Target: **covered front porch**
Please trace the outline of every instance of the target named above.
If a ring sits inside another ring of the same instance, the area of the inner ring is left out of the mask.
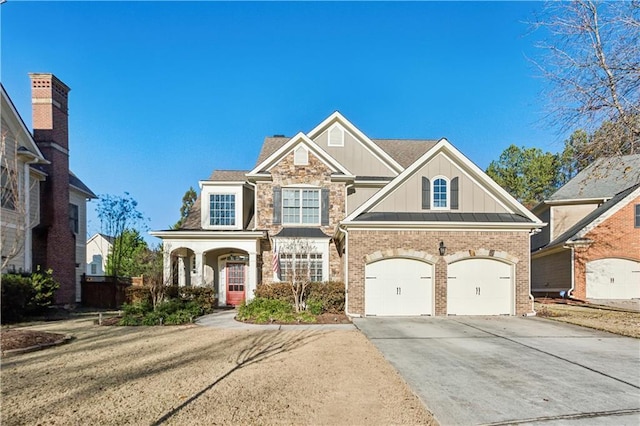
[[[261,281],[261,258],[259,254],[260,244],[263,234],[259,232],[252,232],[232,233],[237,238],[220,238],[221,236],[206,232],[167,231],[163,236],[153,233],[163,239],[164,261],[164,283],[182,286],[203,286],[213,288],[220,306],[236,306],[246,300],[251,300],[258,285]],[[206,238],[202,238],[203,234],[208,234]]]

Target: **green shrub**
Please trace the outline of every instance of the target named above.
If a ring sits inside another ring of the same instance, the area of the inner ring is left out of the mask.
[[[30,301],[35,297],[35,290],[32,285],[30,277],[27,277],[15,274],[7,274],[2,276],[1,283],[1,305],[2,323],[15,322],[21,320],[27,314]]]
[[[40,313],[55,302],[55,294],[60,286],[54,279],[52,275],[52,270],[50,269],[43,272],[39,269],[31,275],[31,283],[35,292],[34,296],[28,305],[29,313],[35,314],[36,313]]]
[[[279,300],[290,304],[294,304],[294,299],[290,284],[285,282],[280,282],[276,283],[264,284],[258,286],[255,292],[255,298],[263,298],[275,300]]]
[[[323,313],[323,301],[319,300],[309,297],[306,302],[306,310],[310,313],[314,315],[319,315]]]
[[[203,312],[199,315],[212,312],[218,305],[218,301],[215,295],[214,289],[210,287],[180,287],[179,297],[184,301],[193,302],[202,308]]]
[[[142,317],[134,316],[130,315],[126,315],[122,317],[118,323],[119,326],[137,326],[142,325]]]
[[[338,314],[344,313],[345,309],[345,286],[343,282],[329,281],[328,282],[316,283],[311,283],[309,290],[308,299],[322,302],[322,312]]]
[[[294,318],[293,312],[293,308],[291,304],[280,300],[256,297],[248,303],[244,302],[238,307],[238,319],[242,321],[251,321],[259,323],[263,323],[275,321],[285,321]]]
[[[129,304],[123,304],[121,308],[125,316],[143,316],[148,312],[152,311],[152,307],[150,301],[139,301],[141,302],[136,302]]]

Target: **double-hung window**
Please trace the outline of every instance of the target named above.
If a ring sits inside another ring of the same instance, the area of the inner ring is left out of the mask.
[[[636,204],[635,207],[635,226],[636,228],[640,228],[640,204]]]
[[[77,234],[79,231],[79,205],[69,204],[69,222],[70,228],[73,232]]]
[[[281,280],[285,282],[290,282],[295,279],[296,281],[308,279],[312,282],[322,282],[323,278],[322,274],[323,270],[322,253],[299,253],[295,254],[289,253],[280,253],[280,266]]]
[[[301,224],[320,225],[320,191],[317,189],[283,189],[282,194],[283,224]]]
[[[210,194],[210,225],[215,226],[235,226],[235,194]]]

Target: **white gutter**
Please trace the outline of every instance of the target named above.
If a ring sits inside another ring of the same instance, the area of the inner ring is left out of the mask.
[[[446,222],[447,230],[474,229],[484,230],[488,229],[497,230],[501,229],[509,231],[515,229],[530,229],[541,228],[547,225],[547,223],[539,222]],[[344,224],[357,228],[400,229],[433,229],[442,230],[443,222],[407,221],[345,221]]]
[[[359,314],[349,313],[349,286],[348,284],[349,280],[348,257],[348,239],[349,235],[347,230],[345,227],[339,226],[339,229],[345,234],[344,253],[345,288],[345,314],[350,317],[363,317]]]
[[[570,247],[571,251],[571,287],[567,295],[568,298],[572,298],[572,294],[575,288],[575,248],[573,245]]]
[[[257,184],[247,180],[247,183],[253,187],[254,189],[254,208],[253,206],[254,214],[254,225],[251,231],[255,231],[257,227],[257,221],[256,217],[257,213]]]
[[[529,297],[531,301],[531,313],[526,313],[523,315],[527,317],[530,316],[535,316],[538,314],[535,310],[534,298],[531,291],[531,278],[532,274],[531,261],[531,257],[529,254]],[[542,231],[539,229],[534,229],[530,231],[529,236],[528,243],[529,247],[528,248],[528,252],[531,253],[531,237]]]

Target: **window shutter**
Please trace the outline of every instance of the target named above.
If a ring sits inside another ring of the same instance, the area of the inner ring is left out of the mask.
[[[323,188],[321,191],[321,226],[325,226],[329,225],[329,189]]]
[[[422,209],[430,209],[430,181],[427,177],[422,177]]]
[[[451,196],[451,209],[455,210],[459,209],[459,193],[458,184],[459,180],[457,176],[451,180],[450,194]]]
[[[276,185],[273,189],[273,224],[281,224],[282,220],[281,216],[282,214],[282,188]]]

